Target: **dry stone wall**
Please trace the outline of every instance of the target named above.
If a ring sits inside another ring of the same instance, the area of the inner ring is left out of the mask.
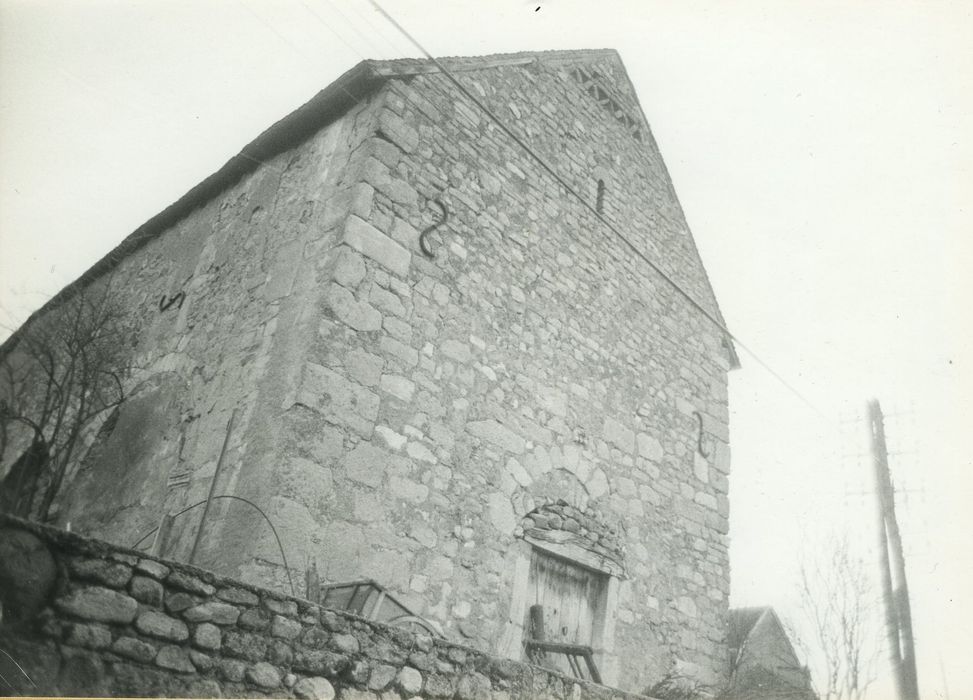
[[[466,700],[522,698],[582,698],[624,700],[637,697],[568,678],[539,668],[485,655],[473,649],[379,624],[216,575],[203,570],[0,515],[0,650],[0,695],[240,697],[293,697],[306,699],[391,700],[416,697]]]

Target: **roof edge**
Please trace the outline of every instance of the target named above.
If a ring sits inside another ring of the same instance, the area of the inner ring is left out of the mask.
[[[301,106],[266,129],[215,172],[190,189],[180,198],[137,228],[108,253],[32,313],[0,346],[0,361],[10,353],[27,327],[42,315],[48,313],[72,297],[80,289],[113,270],[126,258],[194,211],[234,185],[269,159],[300,144],[323,126],[341,115],[383,83],[389,77],[376,70],[377,62],[366,60],[355,65]]]

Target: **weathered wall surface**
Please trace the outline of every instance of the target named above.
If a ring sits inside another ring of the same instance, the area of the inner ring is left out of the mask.
[[[316,327],[313,296],[306,292],[318,284],[320,251],[328,248],[329,219],[347,216],[348,198],[341,185],[341,165],[357,141],[356,118],[366,110],[364,104],[318,132],[298,148],[283,152],[121,262],[106,280],[139,331],[133,362],[137,369],[130,383],[130,398],[80,466],[64,495],[57,521],[129,547],[158,524],[163,512],[176,512],[206,497],[233,410],[237,415],[217,493],[244,493],[259,504],[275,474],[278,432],[276,425],[288,376],[300,368],[290,357]],[[202,509],[198,508],[177,519],[166,554],[186,558]],[[239,502],[216,502],[212,528],[197,562],[213,563],[211,545],[218,540],[228,510],[244,508]]]
[[[521,658],[531,552],[597,551],[595,559],[577,559],[610,577],[593,644],[605,678],[631,691],[648,687],[678,661],[709,680],[726,676],[728,475],[727,352],[720,333],[483,115],[458,98],[441,75],[396,78],[303,145],[276,157],[121,264],[113,281],[140,309],[140,383],[114,432],[83,467],[60,517],[81,529],[127,545],[156,525],[162,512],[174,512],[206,497],[232,409],[240,409],[217,492],[249,498],[261,506],[277,526],[296,578],[312,560],[328,582],[373,577],[447,634],[484,651]],[[659,153],[639,120],[621,65],[603,55],[597,66],[584,58],[585,74],[553,58],[460,72],[460,79],[644,252],[715,315],[715,302]],[[217,571],[284,590],[286,580],[275,540],[259,514],[220,500],[199,562]],[[186,558],[198,515],[178,518],[169,557]],[[419,232],[442,218],[437,198],[449,209],[448,221],[428,235],[433,260],[419,252]],[[184,304],[159,311],[159,297],[185,293]],[[614,96],[602,100],[592,78]]]
[[[290,541],[300,557],[314,558],[330,580],[374,577],[451,635],[484,649],[520,655],[527,551],[521,545],[522,519],[541,504],[562,499],[623,532],[626,573],[618,578],[597,652],[606,677],[628,689],[642,689],[661,677],[675,660],[697,665],[704,677],[722,676],[726,667],[728,468],[726,374],[729,364],[719,331],[663,282],[482,115],[455,97],[441,75],[391,81],[374,115],[376,133],[356,154],[348,172],[359,172],[366,205],[343,222],[332,283],[322,289],[320,325],[285,417],[276,518],[302,534]],[[604,214],[715,314],[715,304],[658,152],[645,132],[637,143],[629,128],[588,95],[567,69],[542,63],[461,73],[461,79],[594,203],[602,178]],[[449,221],[427,237],[437,256],[431,261],[419,253],[418,232],[441,218],[435,197],[447,202]],[[624,90],[616,65],[600,67],[615,90]]]
[[[623,700],[634,696],[566,678],[539,668],[487,656],[470,648],[378,624],[170,561],[156,559],[90,539],[0,516],[0,599],[4,612],[0,627],[0,646],[10,657],[0,655],[0,694],[113,696],[246,697],[284,697],[361,700],[421,697],[465,700],[562,697]]]

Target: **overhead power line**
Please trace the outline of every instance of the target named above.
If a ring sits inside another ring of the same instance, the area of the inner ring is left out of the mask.
[[[653,270],[673,289],[791,393],[820,417],[828,420],[827,416],[788,381],[736,335],[729,330],[725,323],[711,313],[657,264],[646,255],[614,225],[603,217],[596,207],[592,205],[551,166],[493,112],[457,80],[457,78],[400,24],[374,0],[369,0],[370,4],[425,57],[432,62],[446,79],[492,121],[585,208],[603,224],[630,250]],[[303,0],[302,4],[311,16],[363,60],[369,60]],[[368,37],[356,28],[348,17],[339,11],[341,17],[351,28],[371,46],[377,46]],[[300,55],[305,55],[268,24],[269,29]],[[448,100],[453,98],[430,80],[429,86]],[[355,105],[360,103],[362,96],[353,95],[342,86],[343,91],[353,100]],[[394,50],[398,50],[388,38],[376,32]],[[254,162],[263,163],[256,158],[243,154]],[[369,27],[375,28],[366,18]],[[406,100],[415,103],[407,95]],[[257,17],[262,23],[267,24],[263,19]]]
[[[369,0],[370,4],[433,64],[449,82],[492,121],[585,208],[607,227],[621,242],[654,271],[694,308],[713,324],[792,393],[815,412],[824,418],[825,414],[812,403],[788,381],[769,365],[727,328],[725,324],[702,305],[694,296],[684,289],[656,263],[648,257],[615,226],[609,221],[549,164],[479,99],[460,83],[458,79],[397,21],[374,0]]]

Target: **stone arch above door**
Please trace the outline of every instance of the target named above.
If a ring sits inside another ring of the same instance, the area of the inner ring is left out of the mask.
[[[524,516],[514,534],[534,547],[598,571],[620,578],[625,578],[625,558],[621,524],[596,507],[574,505],[563,499],[557,499],[539,505]]]

